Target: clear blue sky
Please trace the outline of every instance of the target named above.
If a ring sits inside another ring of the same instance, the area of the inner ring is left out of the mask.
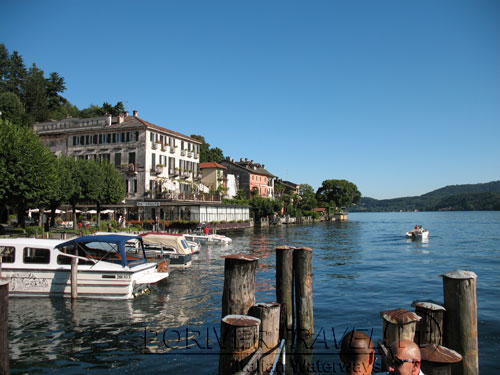
[[[140,118],[187,135],[200,134],[211,144],[235,159],[246,158],[265,164],[270,172],[286,180],[311,184],[316,190],[324,179],[346,179],[356,184],[362,195],[380,199],[423,194],[446,185],[486,182],[500,179],[500,0],[331,1],[242,1],[179,1],[45,1],[1,0],[0,40],[11,51],[18,50],[28,67],[34,62],[48,74],[54,71],[65,77],[67,89],[62,95],[81,109],[92,104],[124,102],[129,111],[138,110]]]

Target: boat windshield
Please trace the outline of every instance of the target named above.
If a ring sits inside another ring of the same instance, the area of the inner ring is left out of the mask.
[[[68,254],[86,258],[93,261],[93,263],[102,261],[116,263],[131,266],[144,263],[146,259],[143,247],[141,241],[134,239],[125,242],[124,247],[124,252],[126,259],[123,259],[123,254],[120,250],[120,246],[118,243],[99,241],[100,240],[93,241],[91,238],[89,241],[81,242],[71,242],[65,243],[59,246],[59,251]]]

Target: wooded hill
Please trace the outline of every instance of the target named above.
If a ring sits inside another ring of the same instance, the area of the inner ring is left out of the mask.
[[[369,212],[392,211],[411,211],[415,210],[426,211],[451,210],[455,211],[488,210],[500,210],[500,180],[487,183],[454,185],[444,187],[419,196],[379,200],[367,197],[362,197],[358,205],[350,208],[350,212]]]

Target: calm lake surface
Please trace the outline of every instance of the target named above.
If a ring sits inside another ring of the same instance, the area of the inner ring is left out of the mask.
[[[315,373],[340,373],[336,346],[346,329],[366,329],[377,340],[382,338],[382,322],[378,312],[401,307],[413,311],[410,305],[413,300],[431,300],[442,302],[442,279],[438,275],[457,269],[469,270],[477,273],[479,360],[481,373],[497,373],[500,347],[500,212],[419,212],[415,213],[351,213],[347,222],[259,229],[231,234],[234,243],[230,246],[204,246],[189,269],[172,271],[169,282],[155,293],[132,301],[78,301],[73,304],[68,300],[43,298],[35,299],[9,298],[9,342],[12,374],[30,373],[73,374],[148,373],[217,374],[218,362],[217,336],[219,328],[224,262],[221,256],[236,253],[246,253],[259,257],[257,273],[257,302],[275,301],[275,247],[283,245],[312,247],[313,251],[313,278],[315,333],[320,335],[314,347],[314,363],[324,368],[315,369]],[[431,232],[427,244],[405,240],[404,233],[416,224],[421,224]]]

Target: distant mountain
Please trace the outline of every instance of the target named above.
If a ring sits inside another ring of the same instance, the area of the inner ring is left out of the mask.
[[[363,197],[357,206],[351,207],[350,212],[389,211],[411,211],[416,210],[425,211],[448,210],[500,210],[500,180],[487,183],[454,185],[444,187],[419,196],[379,200],[371,198]]]

